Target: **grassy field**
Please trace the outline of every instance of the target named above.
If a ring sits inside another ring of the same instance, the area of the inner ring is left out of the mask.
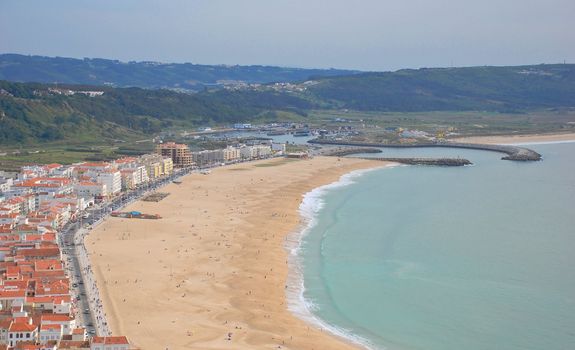
[[[547,133],[575,131],[575,110],[565,110],[532,112],[523,114],[505,114],[490,112],[434,112],[396,113],[320,110],[309,113],[309,122],[320,126],[353,126],[361,131],[376,133],[378,128],[399,127],[406,129],[415,129],[433,133],[451,128],[461,135],[491,135]]]
[[[57,163],[64,164],[70,164],[87,160],[96,161],[101,161],[115,159],[124,156],[137,155],[152,152],[154,148],[152,142],[104,144],[93,143],[91,144],[73,144],[67,145],[58,143],[39,146],[31,146],[19,148],[0,148],[0,170],[11,171],[17,171],[20,167],[25,165]]]
[[[446,112],[400,113],[364,112],[341,110],[313,110],[305,117],[289,113],[280,115],[286,117],[286,121],[303,122],[317,128],[333,128],[350,126],[368,139],[377,140],[383,137],[390,142],[396,141],[397,135],[383,134],[386,127],[398,127],[425,131],[432,134],[449,129],[462,136],[528,134],[563,132],[575,132],[575,110],[565,110],[533,112],[524,114],[504,114],[488,112]],[[148,136],[148,140],[130,140],[123,142],[97,141],[87,138],[85,142],[68,143],[64,142],[56,142],[26,146],[0,146],[0,170],[17,171],[22,165],[56,163],[67,164],[88,160],[109,160],[128,155],[136,155],[153,152],[154,146],[151,140],[152,136]],[[226,141],[217,141],[207,138],[194,139],[177,137],[183,129],[173,128],[168,139],[188,143],[192,150],[223,148],[227,145]],[[288,152],[302,151],[305,147],[290,145]]]

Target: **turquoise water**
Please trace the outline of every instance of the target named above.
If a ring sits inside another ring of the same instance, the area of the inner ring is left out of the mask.
[[[456,168],[405,166],[370,171],[355,179],[353,184],[328,190],[322,197],[324,204],[317,214],[315,226],[304,236],[300,256],[304,269],[305,299],[315,305],[313,313],[327,323],[370,342],[373,348],[410,350],[541,349],[575,349],[575,143],[529,146],[545,156],[542,162],[522,163],[499,160],[500,154],[491,152],[441,149],[383,150],[389,156],[463,156],[473,161],[475,166]]]

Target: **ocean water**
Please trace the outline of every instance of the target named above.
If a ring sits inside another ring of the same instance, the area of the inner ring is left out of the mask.
[[[412,166],[399,166],[349,175],[340,182],[306,194],[301,210],[309,223],[294,254],[296,270],[300,269],[303,288],[292,292],[290,308],[295,312],[339,334],[363,343],[374,349],[427,350],[482,350],[575,349],[575,143],[531,145],[545,157],[542,162],[520,163],[500,160],[501,154],[481,151],[450,149],[383,150],[386,156],[462,156],[474,162],[473,166],[453,168]]]

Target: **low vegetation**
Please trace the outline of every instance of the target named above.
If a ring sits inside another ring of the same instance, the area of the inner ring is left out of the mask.
[[[141,153],[141,144],[127,149],[124,144],[150,138],[161,131],[202,126],[225,125],[248,121],[257,122],[292,121],[303,122],[320,127],[337,119],[350,120],[372,126],[384,127],[389,125],[428,130],[451,127],[465,134],[491,134],[515,132],[536,132],[572,130],[575,104],[575,65],[541,65],[516,67],[486,67],[406,70],[390,73],[367,73],[347,76],[318,78],[312,83],[293,84],[278,88],[274,85],[238,90],[216,89],[194,94],[186,94],[168,90],[155,90],[136,88],[116,88],[101,86],[0,82],[0,145],[10,146],[61,145],[77,144],[86,145],[118,145],[117,154],[131,155]],[[90,97],[77,91],[101,91],[102,95]]]

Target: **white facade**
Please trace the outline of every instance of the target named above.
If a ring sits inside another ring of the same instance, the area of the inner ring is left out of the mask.
[[[106,184],[92,182],[81,182],[75,185],[75,189],[78,196],[84,198],[105,197],[108,193]]]
[[[65,335],[71,335],[73,331],[74,328],[76,328],[76,320],[71,318],[67,319],[57,320],[48,320],[43,317],[41,321],[43,325],[60,325],[61,327],[62,333]]]
[[[37,328],[32,329],[28,331],[16,330],[13,331],[12,329],[9,330],[7,335],[8,345],[12,347],[14,347],[17,343],[27,341],[36,341],[38,335]]]
[[[107,336],[109,337],[95,337],[93,338],[90,346],[90,350],[129,350],[130,345],[129,344],[126,337],[121,336],[119,337]]]
[[[271,146],[267,145],[255,145],[253,146],[247,146],[240,148],[240,154],[242,159],[250,159],[263,158],[267,157],[271,155]]]
[[[71,313],[72,311],[72,307],[71,303],[63,302],[62,302],[58,304],[53,304],[52,309],[53,313],[56,314],[62,314],[67,315]]]
[[[193,162],[200,166],[220,163],[224,163],[224,150],[206,150],[192,153],[192,158]]]
[[[269,157],[271,154],[271,147],[268,145],[255,145],[253,146],[252,147],[252,157],[255,158],[262,158]]]
[[[227,147],[227,148],[223,150],[223,157],[225,162],[231,162],[240,159],[240,152],[238,148],[232,147]]]
[[[107,194],[110,195],[114,195],[121,192],[122,186],[121,173],[118,171],[109,171],[107,172],[103,172],[98,174],[96,178],[97,183],[106,184]]]
[[[39,340],[40,344],[44,344],[50,341],[57,341],[61,339],[63,334],[62,331],[62,327],[58,325],[58,326],[54,327],[46,326],[41,326],[41,328],[39,334]]]
[[[13,179],[11,178],[0,178],[0,192],[8,192],[13,184]]]
[[[252,147],[250,146],[247,146],[240,148],[240,155],[242,159],[251,159],[252,157]]]
[[[53,175],[55,176],[62,177],[66,177],[71,178],[73,175],[74,167],[72,166],[68,166],[66,167],[62,167],[54,170]]]
[[[284,143],[272,143],[271,147],[273,152],[281,152],[282,154],[286,152],[286,144]]]

